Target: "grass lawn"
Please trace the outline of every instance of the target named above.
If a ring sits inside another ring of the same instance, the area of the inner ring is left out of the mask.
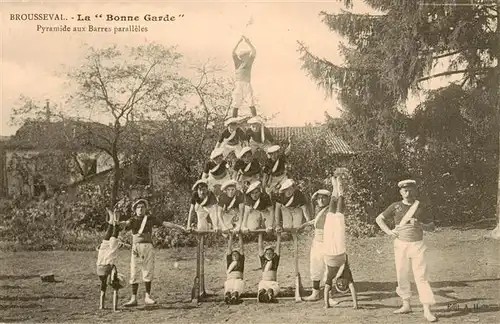
[[[412,300],[414,313],[406,315],[392,315],[392,311],[398,307],[400,301],[395,293],[396,279],[391,240],[385,237],[349,239],[348,252],[353,275],[357,286],[360,309],[354,311],[349,295],[337,297],[343,302],[331,309],[323,310],[322,302],[296,303],[291,299],[280,300],[278,304],[263,305],[249,299],[239,305],[227,306],[221,301],[205,302],[197,306],[190,303],[191,288],[195,272],[195,248],[158,250],[156,257],[156,279],[153,283],[153,296],[158,300],[158,305],[147,307],[142,306],[143,286],[139,287],[140,306],[133,309],[123,309],[115,313],[109,310],[98,311],[99,282],[95,272],[96,252],[69,252],[65,251],[0,253],[0,322],[58,322],[175,323],[391,323],[425,323],[417,295]],[[446,229],[439,232],[427,234],[426,241],[429,248],[429,270],[437,302],[435,309],[440,323],[500,323],[500,242],[483,238],[487,231],[483,229],[472,229],[465,231]],[[206,288],[221,296],[225,277],[224,249],[219,248],[206,250],[205,280]],[[255,292],[260,275],[256,244],[249,244],[246,249],[247,261],[245,267],[246,288],[248,292]],[[285,242],[282,251],[282,258],[278,274],[281,287],[294,287],[293,251],[291,242]],[[310,290],[311,284],[308,273],[310,237],[302,237],[300,244],[300,269],[306,290]],[[129,250],[121,250],[119,256],[118,269],[128,275]],[[49,271],[54,272],[57,283],[42,283],[38,275]],[[130,291],[128,287],[120,291],[120,304],[128,300]],[[111,293],[108,293],[107,306],[111,306]],[[179,261],[179,268],[174,268],[174,261]],[[474,311],[475,304],[480,308]]]

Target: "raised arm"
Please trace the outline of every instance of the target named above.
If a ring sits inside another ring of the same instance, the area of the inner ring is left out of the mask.
[[[243,220],[242,220],[240,229],[245,232],[248,230],[247,226],[248,218],[250,213],[251,207],[246,205],[244,207],[244,213]]]
[[[240,231],[242,227],[243,222],[245,215],[245,204],[243,203],[242,202],[239,206],[239,215],[240,213],[239,221],[236,228],[237,231]]]
[[[251,56],[254,57],[256,56],[256,49],[251,42],[247,37],[244,37],[245,42],[248,44],[251,49]]]
[[[243,256],[244,254],[244,245],[243,236],[240,234],[238,235],[239,237],[240,252]]]
[[[238,47],[243,40],[243,37],[238,40],[240,41],[238,41],[233,49],[232,54],[233,58],[239,59],[238,58],[237,54],[236,52]]]
[[[189,229],[187,230],[191,229],[191,223],[192,217],[195,211],[195,205],[193,204],[191,204],[188,217],[187,226],[186,228]]]
[[[259,256],[260,256],[264,255],[263,240],[263,233],[259,233],[258,238],[258,250]]]
[[[277,229],[281,230],[280,221],[282,217],[281,209],[282,205],[280,202],[276,202],[275,205],[273,221],[275,225],[276,229]]]
[[[308,222],[312,219],[311,218],[309,214],[309,209],[307,205],[302,205],[301,208],[303,212],[304,217],[306,218],[306,222]]]
[[[229,237],[228,241],[227,252],[226,254],[229,255],[232,253],[233,235],[230,234]]]
[[[277,233],[277,237],[275,253],[278,255],[280,255],[281,239],[281,233]]]

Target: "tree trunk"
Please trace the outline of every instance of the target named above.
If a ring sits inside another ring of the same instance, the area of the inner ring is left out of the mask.
[[[500,21],[499,17],[500,13],[497,14],[496,39],[496,44],[494,52],[497,60],[497,64],[495,68],[495,78],[497,82],[497,86],[496,93],[497,91],[496,103],[497,123],[500,123],[500,68]],[[499,131],[499,137],[498,168],[499,166],[498,174],[497,205],[496,212],[498,220],[496,228],[491,232],[491,237],[496,239],[500,239],[500,129]],[[497,10],[500,10],[500,0],[497,0]]]
[[[120,163],[117,157],[115,160],[114,158],[114,167],[112,180],[111,197],[111,208],[117,203],[118,199],[118,194],[120,185],[121,177],[121,172]]]

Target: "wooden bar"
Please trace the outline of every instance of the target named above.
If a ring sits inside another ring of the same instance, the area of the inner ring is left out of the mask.
[[[201,230],[203,231],[196,230],[192,230],[191,233],[197,235],[202,235],[220,232],[218,233],[223,233],[225,232],[213,230]],[[267,229],[256,229],[258,230],[254,230],[246,232],[240,231],[236,233],[247,233],[252,234],[263,233],[267,233]],[[290,233],[295,231],[296,232],[300,231],[304,227],[301,227],[297,229],[282,229],[282,231],[280,232]],[[272,233],[275,233],[275,230],[273,229]],[[229,231],[230,234],[233,231]]]
[[[204,253],[204,237],[203,234],[200,238],[200,264],[200,274],[199,278],[200,278],[199,284],[200,282],[200,287],[199,292],[201,296],[205,296],[206,294],[205,290],[204,275],[204,260],[205,262]]]

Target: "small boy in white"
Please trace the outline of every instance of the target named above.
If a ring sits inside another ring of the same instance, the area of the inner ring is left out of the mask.
[[[251,148],[247,146],[240,151],[238,155],[238,159],[235,164],[234,169],[237,173],[237,180],[240,186],[241,190],[246,191],[250,183],[260,180],[262,170],[259,161],[253,156]]]
[[[193,192],[191,200],[191,204],[188,217],[187,229],[191,228],[192,219],[195,212],[197,216],[197,230],[205,231],[207,230],[219,228],[218,219],[218,202],[213,192],[209,191],[207,181],[203,179],[197,181],[192,188]]]
[[[258,297],[257,295],[258,302],[269,303],[277,302],[276,298],[281,290],[277,278],[277,274],[280,258],[280,251],[281,233],[277,232],[276,250],[271,246],[263,247],[263,233],[259,233],[258,241],[260,262],[262,271],[262,279],[258,285]]]
[[[295,182],[291,179],[287,179],[281,184],[280,193],[276,202],[276,209],[275,213],[277,219],[280,219],[280,214],[283,228],[288,229],[294,228],[298,229],[302,225],[304,217],[306,222],[309,222],[310,218],[307,206],[307,201],[304,195],[296,186]]]
[[[291,138],[289,138],[289,143],[283,154],[279,152],[281,148],[279,145],[275,145],[271,146],[267,149],[268,157],[264,167],[264,172],[263,182],[265,187],[268,194],[273,195],[277,194],[281,185],[287,178],[286,165],[287,167],[287,158],[291,151]]]
[[[271,233],[275,225],[274,207],[269,195],[262,191],[261,182],[258,181],[251,183],[246,192],[245,201],[244,221],[243,222],[242,231],[253,230],[260,228],[261,223],[264,222],[265,229]]]
[[[237,182],[234,180],[228,180],[221,186],[222,193],[219,197],[218,201],[219,223],[222,224],[220,229],[223,231],[231,230],[235,229],[240,230],[243,221],[244,209],[244,195],[241,191],[237,190]]]
[[[130,283],[132,287],[132,295],[130,301],[123,305],[129,307],[137,306],[137,294],[142,272],[142,281],[144,282],[146,291],[144,300],[145,304],[154,304],[157,302],[151,298],[151,286],[154,275],[155,253],[152,241],[152,235],[153,227],[158,227],[162,226],[176,229],[185,230],[180,226],[169,222],[163,221],[156,217],[147,214],[148,202],[144,199],[139,199],[131,206],[135,214],[130,220],[123,222],[126,229],[131,231],[133,240],[131,258],[130,279]]]
[[[251,84],[251,74],[252,68],[256,55],[256,50],[248,38],[243,35],[234,48],[232,54],[235,67],[235,85],[233,93],[233,117],[237,117],[239,108],[246,102],[248,102],[252,117],[257,115],[253,95],[253,90]],[[244,50],[237,53],[238,46],[244,41],[247,43],[251,50],[250,51]]]
[[[262,120],[257,117],[253,117],[246,122],[251,126],[246,132],[249,144],[251,148],[253,153],[255,154],[257,150],[261,150],[266,152],[267,148],[274,143],[274,139],[271,133],[268,128],[264,126]]]
[[[227,268],[226,272],[227,278],[224,284],[225,296],[224,300],[226,304],[239,304],[241,295],[244,291],[245,285],[243,276],[244,272],[245,257],[244,253],[243,242],[243,238],[241,234],[239,237],[240,251],[232,249],[233,237],[233,233],[230,233],[228,241],[228,245],[226,258]]]
[[[227,166],[227,162],[225,161],[223,156],[224,150],[223,148],[218,148],[213,150],[210,157],[210,161],[206,163],[202,177],[202,179],[207,179],[208,188],[218,194],[220,187],[223,183],[231,178]]]
[[[239,126],[241,119],[236,117],[231,117],[225,121],[225,125],[227,128],[222,132],[218,141],[215,148],[223,148],[223,156],[226,157],[228,156],[230,152],[234,152],[237,155],[247,141],[246,135],[243,130]]]

